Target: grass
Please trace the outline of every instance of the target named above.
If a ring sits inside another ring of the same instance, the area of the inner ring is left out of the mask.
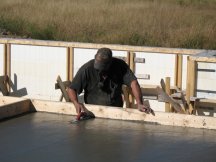
[[[49,40],[57,40],[81,42],[100,43],[122,44],[133,45],[156,46],[167,47],[212,49],[216,49],[216,0],[60,0],[1,0],[0,9],[0,28],[9,31],[12,35],[16,35],[29,38]]]

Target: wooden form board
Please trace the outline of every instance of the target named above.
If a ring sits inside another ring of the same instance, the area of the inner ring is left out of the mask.
[[[126,120],[133,121],[148,122],[156,124],[175,126],[190,127],[197,128],[216,129],[216,118],[212,117],[190,115],[171,113],[155,112],[155,115],[149,114],[144,113],[139,111],[136,109],[126,109],[115,107],[111,107],[95,105],[89,105],[85,104],[86,108],[94,113],[96,117],[103,118],[111,119]],[[39,100],[32,100],[32,103],[36,111],[55,113],[63,114],[76,115],[75,107],[74,107],[72,103],[60,102],[45,101]]]
[[[175,63],[175,73],[174,82],[175,86],[179,87],[178,88],[182,89],[182,75],[183,61],[183,56],[178,54],[177,56],[176,54]]]
[[[6,104],[0,106],[0,120],[1,120],[12,117],[23,114],[29,112],[31,112],[31,108],[30,103],[31,103],[30,99],[26,99],[17,101],[13,99],[12,98],[13,102]],[[5,99],[5,101],[6,102],[8,102],[7,99]],[[9,100],[11,100],[10,98]],[[2,102],[2,99],[1,100]]]
[[[9,76],[9,77],[13,77],[13,75],[11,76],[11,57],[11,46],[16,45],[26,45],[54,47],[66,47],[67,49],[66,75],[65,79],[67,80],[71,80],[73,79],[74,71],[73,67],[74,65],[74,49],[76,48],[91,49],[97,49],[103,47],[107,47],[117,51],[126,51],[128,52],[127,61],[132,69],[132,66],[133,68],[136,61],[140,62],[140,59],[137,60],[137,59],[134,55],[135,52],[159,53],[164,54],[175,54],[176,56],[176,62],[175,67],[176,65],[175,76],[175,85],[180,88],[181,88],[182,84],[182,56],[185,55],[189,55],[191,56],[191,60],[196,61],[207,61],[214,62],[216,61],[215,56],[215,50],[210,50],[212,51],[206,50],[185,49],[169,48],[149,47],[139,46],[118,45],[102,44],[82,43],[74,42],[51,41],[49,41],[23,39],[22,39],[0,38],[0,43],[4,45],[4,74]],[[134,103],[134,100],[130,95],[130,101]],[[198,53],[200,53],[200,55],[198,56],[194,55]],[[190,93],[192,93],[193,89],[192,87]],[[10,86],[6,87],[10,90]],[[141,62],[142,62],[146,61],[142,59]],[[148,78],[150,77],[146,77],[144,78]],[[40,96],[37,97],[40,98]],[[172,78],[171,81],[173,80]],[[189,97],[190,99],[190,94]]]
[[[85,104],[86,108],[94,113],[96,117],[101,118],[124,120],[134,121],[147,122],[157,124],[175,126],[189,127],[198,128],[212,129],[216,129],[216,118],[212,117],[200,116],[190,115],[171,113],[155,112],[154,115],[141,112],[136,109],[125,109],[116,107],[112,107],[96,105],[91,105]],[[33,99],[31,100],[23,98],[11,97],[6,97],[2,96],[4,97],[0,97],[0,101],[6,103],[0,106],[0,119],[2,119],[14,116],[25,113],[34,111],[54,113],[73,115],[77,115],[76,114],[75,108],[72,103],[66,102],[60,102],[40,100]]]
[[[25,98],[21,98],[8,96],[0,96],[0,106],[12,103],[21,101],[26,100]]]
[[[191,60],[199,62],[211,62],[215,63],[216,61],[216,51],[215,50],[211,50],[213,51],[204,52],[197,54],[192,57],[190,57],[190,61]]]
[[[82,48],[91,49],[95,48],[96,49],[104,47],[111,48],[109,49],[116,50],[132,51],[141,52],[152,52],[156,53],[175,54],[186,54],[191,55],[207,51],[207,50],[188,49],[176,48],[172,48],[152,47],[139,46],[119,45],[101,44],[85,43],[73,42],[53,41],[48,41],[28,39],[20,39],[4,38],[0,38],[0,43],[5,44],[16,44],[29,45],[46,46],[63,47],[67,47]]]

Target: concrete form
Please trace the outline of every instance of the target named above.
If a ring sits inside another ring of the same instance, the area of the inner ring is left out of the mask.
[[[147,122],[155,124],[174,126],[188,127],[199,128],[212,129],[216,129],[216,118],[212,117],[200,116],[180,114],[170,113],[158,112],[154,112],[154,114],[146,114],[139,111],[135,109],[113,107],[109,107],[96,105],[88,105],[84,105],[91,111],[95,114],[96,118],[116,119],[121,120],[137,121],[142,122]],[[8,117],[19,115],[23,113],[36,111],[41,112],[57,113],[60,114],[76,115],[75,109],[72,103],[59,102],[40,100],[32,99],[31,101],[28,99],[9,97],[0,97],[0,104],[3,106],[0,106],[0,119],[4,119]]]
[[[94,56],[98,48],[107,47],[112,49],[114,57],[120,57],[126,61],[131,69],[138,78],[138,80],[141,85],[144,98],[148,100],[150,106],[156,111],[172,111],[172,107],[170,103],[158,102],[159,98],[156,90],[156,86],[160,86],[160,80],[168,78],[166,90],[170,95],[178,89],[183,91],[186,90],[186,96],[187,102],[190,106],[190,111],[198,109],[199,114],[203,114],[211,116],[216,116],[216,104],[214,104],[216,100],[216,88],[214,83],[216,79],[215,64],[215,55],[216,51],[188,49],[166,48],[134,46],[121,45],[99,44],[53,41],[47,41],[24,39],[16,39],[0,38],[0,76],[4,75],[9,77],[10,84],[6,85],[10,95],[21,97],[24,96],[27,98],[47,100],[54,101],[58,101],[61,96],[61,91],[54,88],[57,76],[60,75],[63,81],[71,81],[79,68],[87,61],[94,58]],[[203,105],[199,103],[203,101],[202,97],[214,103],[212,104]],[[129,95],[129,99],[131,103],[128,107],[133,107],[134,103],[134,99],[133,96]],[[199,99],[194,102],[193,97],[199,97]],[[207,113],[202,112],[207,111]]]

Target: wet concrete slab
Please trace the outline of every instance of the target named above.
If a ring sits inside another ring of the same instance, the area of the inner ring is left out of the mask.
[[[123,121],[116,120],[96,119],[81,122],[77,124],[71,124],[70,122],[74,117],[66,115],[62,115],[36,112],[23,116],[0,122],[0,161],[3,162],[50,162],[65,162],[69,161],[80,162],[122,162],[151,161],[155,162],[157,161],[161,162],[186,161],[207,162],[209,161],[216,162],[216,130],[210,130],[176,127],[155,125],[143,123]]]

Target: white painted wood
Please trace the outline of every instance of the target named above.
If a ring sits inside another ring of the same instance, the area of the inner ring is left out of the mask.
[[[216,72],[207,71],[210,70],[216,71],[216,63],[212,63],[198,62],[197,80],[197,89],[200,90],[209,90],[209,92],[197,92],[197,97],[203,98],[216,99]],[[199,71],[199,69],[202,69],[202,71]],[[212,90],[215,93],[211,93]],[[206,72],[205,70],[206,68]]]
[[[21,45],[12,45],[11,50],[11,79],[14,84],[14,88],[18,90],[21,89],[26,88],[27,92],[28,93],[26,97],[32,98],[43,99],[54,100],[58,100],[61,94],[60,90],[55,90],[55,85],[57,76],[60,75],[65,81],[66,77],[66,48],[52,47],[33,46]]]
[[[74,51],[74,76],[75,76],[80,67],[87,62],[92,59],[94,59],[94,57],[97,51],[97,49],[85,49],[75,48]]]
[[[160,81],[162,78],[165,79],[165,77],[171,77],[171,86],[175,85],[174,84],[174,80],[175,60],[175,55],[173,54],[165,54],[167,55],[155,53],[150,53],[136,52],[136,57],[143,58],[145,58],[145,63],[136,63],[135,68],[135,73],[138,74],[150,74],[150,78],[149,80],[143,79],[138,79],[141,85],[142,84],[147,84],[160,85]]]
[[[155,111],[161,112],[165,112],[165,102],[160,102],[157,100],[148,100],[149,104],[150,107]]]

